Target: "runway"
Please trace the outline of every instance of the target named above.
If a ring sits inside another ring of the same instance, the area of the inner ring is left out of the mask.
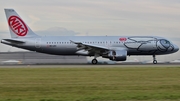
[[[0,65],[0,68],[119,68],[134,67],[180,67],[180,64],[178,63],[168,63],[164,64],[165,63],[161,64],[111,64],[113,65],[107,64],[100,64],[96,65],[88,64],[48,64],[44,65],[44,64],[41,65],[37,64],[39,65],[35,65],[33,64],[34,65],[16,64],[17,65],[12,64]]]

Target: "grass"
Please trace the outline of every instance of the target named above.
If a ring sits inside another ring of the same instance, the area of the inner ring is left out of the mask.
[[[138,100],[145,101],[180,101],[180,67],[152,68],[153,67],[147,68],[149,67],[143,68],[144,67],[138,68],[129,67],[127,68],[0,68],[0,101],[140,101]]]

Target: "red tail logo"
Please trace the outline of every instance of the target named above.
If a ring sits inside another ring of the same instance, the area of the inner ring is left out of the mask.
[[[9,27],[10,25],[11,30],[19,36],[25,36],[27,34],[28,30],[27,26],[25,24],[19,17],[15,16],[10,16],[12,17],[9,17],[8,21]]]

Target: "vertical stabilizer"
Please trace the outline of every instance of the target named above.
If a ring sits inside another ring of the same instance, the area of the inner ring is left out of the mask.
[[[6,15],[9,28],[10,32],[12,38],[16,38],[31,37],[37,37],[39,36],[35,34],[29,27],[21,18],[16,12],[14,9],[5,9],[5,13]]]

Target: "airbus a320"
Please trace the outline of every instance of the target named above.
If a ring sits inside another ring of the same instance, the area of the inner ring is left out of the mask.
[[[113,61],[126,61],[127,57],[127,56],[136,55],[152,55],[153,57],[153,63],[156,64],[157,62],[155,55],[161,55],[174,53],[178,51],[179,47],[168,40],[164,38],[155,36],[40,36],[34,33],[30,28],[22,19],[16,12],[14,9],[5,9],[5,12],[10,32],[11,38],[7,39],[3,39],[2,38],[1,43],[15,47],[37,52],[55,55],[77,55],[90,56],[94,56],[94,59],[92,59],[92,64],[97,64],[98,62],[97,57],[100,57],[107,58]]]

